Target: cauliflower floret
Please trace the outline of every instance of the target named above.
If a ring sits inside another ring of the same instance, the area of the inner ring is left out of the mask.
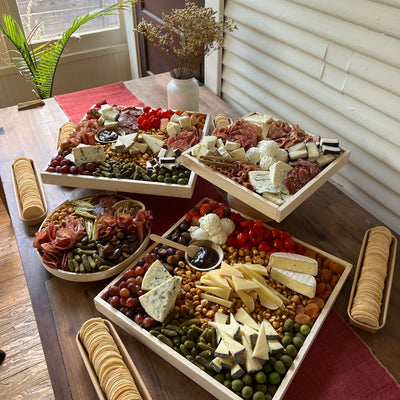
[[[229,236],[222,231],[221,231],[211,237],[212,242],[216,244],[221,245],[225,243],[228,237]]]
[[[260,151],[260,156],[268,156],[275,157],[278,155],[279,149],[279,145],[273,140],[263,140],[258,143],[258,147]]]
[[[200,218],[199,217],[200,228],[204,230],[211,235],[213,235],[213,233],[217,233],[220,227],[219,223],[220,219],[217,215],[213,213],[209,213]]]
[[[231,219],[227,218],[224,218],[220,219],[220,224],[222,232],[228,236],[233,232],[235,228],[235,224],[234,223]]]
[[[195,230],[196,231],[191,232],[191,236],[193,240],[211,240],[211,237],[208,232],[207,232],[203,229],[201,227]]]
[[[248,160],[254,164],[257,164],[260,160],[260,152],[259,148],[255,147],[250,147],[246,152],[246,156]]]

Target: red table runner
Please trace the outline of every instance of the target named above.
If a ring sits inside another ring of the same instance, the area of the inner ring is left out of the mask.
[[[75,92],[56,96],[56,100],[63,109],[65,113],[74,124],[77,124],[84,116],[91,106],[105,99],[108,104],[115,104],[125,106],[133,105],[141,107],[144,104],[127,89],[123,82],[119,82],[99,87]]]
[[[400,400],[400,387],[394,379],[360,338],[356,335],[352,329],[333,309],[327,318],[284,397],[285,400],[365,400],[369,398],[387,400]],[[211,183],[198,176],[194,193],[191,199],[145,195],[130,195],[136,199],[143,201],[147,208],[153,211],[154,221],[152,231],[161,235],[181,218],[184,213],[203,198],[208,197],[223,201],[222,197]],[[123,83],[119,82],[114,84],[55,97],[70,120],[75,123],[79,122],[90,106],[104,99],[110,104],[142,106],[144,104],[128,90]]]

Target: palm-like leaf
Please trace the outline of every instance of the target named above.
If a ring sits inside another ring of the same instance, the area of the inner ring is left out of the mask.
[[[10,15],[3,15],[4,26],[0,25],[0,30],[14,45],[19,52],[19,56],[12,56],[12,63],[28,81],[32,82],[35,87],[37,92],[42,99],[51,97],[55,73],[62,53],[73,33],[86,23],[96,18],[114,14],[116,11],[125,9],[127,6],[136,2],[136,0],[124,0],[105,8],[95,10],[75,19],[71,27],[64,32],[60,40],[54,42],[48,42],[33,49],[29,44],[22,30],[16,21]]]

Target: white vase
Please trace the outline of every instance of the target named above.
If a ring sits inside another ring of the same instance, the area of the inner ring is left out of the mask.
[[[199,111],[199,86],[197,82],[194,78],[186,79],[180,79],[172,78],[172,80],[168,83],[167,88],[168,104],[168,108],[174,110]]]

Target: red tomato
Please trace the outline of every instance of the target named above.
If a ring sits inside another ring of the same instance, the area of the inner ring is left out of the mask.
[[[138,117],[137,120],[138,124],[141,125],[145,119],[146,118],[142,115]]]
[[[280,235],[280,238],[283,242],[286,238],[291,237],[290,233],[286,232],[282,232]]]
[[[261,219],[257,219],[252,229],[262,230],[264,227],[263,221]]]
[[[280,234],[281,234],[280,230],[276,229],[272,229],[271,233],[272,239],[275,239],[280,238]]]
[[[282,241],[279,239],[274,239],[273,242],[273,248],[277,250],[278,251],[282,251],[284,248]]]
[[[269,242],[264,240],[260,242],[258,246],[258,251],[262,251],[267,252],[269,251],[271,247]]]
[[[272,236],[271,231],[267,228],[263,228],[263,232],[264,240],[270,240],[271,236]]]
[[[250,230],[254,225],[255,221],[251,219],[247,219],[249,220],[245,220],[240,223],[240,226],[246,230]]]
[[[249,239],[252,244],[256,244],[260,243],[263,239],[263,233],[261,229],[257,229],[255,225],[254,226],[252,229],[251,228],[248,235],[249,237]]]
[[[151,109],[151,107],[150,106],[146,106],[144,107],[143,108],[143,112],[147,114]]]
[[[150,119],[145,119],[147,120],[143,121],[142,126],[143,129],[146,130],[150,129],[151,127],[151,123]]]
[[[237,242],[239,246],[245,246],[248,242],[248,234],[245,232],[240,232],[237,236]]]
[[[160,119],[158,117],[154,116],[152,116],[150,120],[151,120],[151,126],[154,128],[159,128],[160,126]]]
[[[292,238],[291,237],[287,237],[283,240],[283,244],[286,249],[290,250],[295,248],[296,244]]]

